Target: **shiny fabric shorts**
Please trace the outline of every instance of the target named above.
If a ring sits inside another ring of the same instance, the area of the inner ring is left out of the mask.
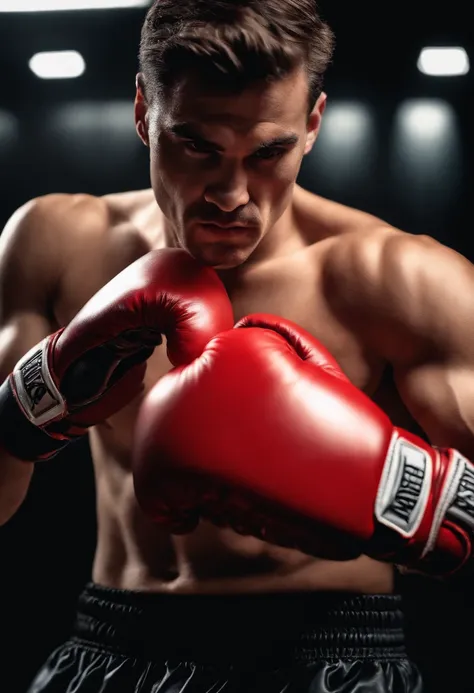
[[[422,693],[420,671],[408,660],[405,650],[400,596],[365,596],[336,593],[313,593],[224,596],[167,595],[147,594],[107,589],[90,584],[80,596],[78,613],[72,637],[52,654],[30,687],[29,693],[256,693]]]

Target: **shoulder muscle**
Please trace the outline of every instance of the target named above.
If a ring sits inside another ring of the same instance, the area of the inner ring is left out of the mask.
[[[474,267],[466,258],[427,236],[417,236],[386,228],[351,234],[341,239],[331,251],[326,274],[336,308],[344,319],[351,321],[353,325],[381,354],[394,363],[398,360],[415,358],[423,350],[429,353],[458,350],[465,339],[464,329],[471,324],[474,330],[471,302],[474,289]]]

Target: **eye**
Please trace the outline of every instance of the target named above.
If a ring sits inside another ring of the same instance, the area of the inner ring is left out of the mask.
[[[274,147],[270,147],[268,148],[263,148],[254,153],[253,157],[259,160],[267,161],[280,158],[285,154],[287,150],[285,149]]]
[[[210,155],[215,152],[205,143],[197,141],[191,140],[184,141],[184,146],[187,151],[192,154],[199,155]]]

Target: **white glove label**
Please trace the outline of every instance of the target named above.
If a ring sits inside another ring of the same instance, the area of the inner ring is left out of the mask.
[[[432,477],[432,462],[428,452],[416,446],[394,433],[384,466],[375,506],[375,515],[378,522],[390,528],[404,537],[409,538],[413,536],[419,528],[425,512],[430,492]]]
[[[67,410],[65,401],[54,382],[48,367],[48,353],[50,338],[48,337],[33,348],[16,364],[12,374],[14,391],[26,416],[34,425],[39,426],[46,424],[64,414]]]
[[[468,460],[455,450],[450,450],[450,465],[434,515],[434,519],[427,544],[423,556],[434,549],[440,528],[445,519],[450,519],[456,524],[466,527],[470,533],[474,534],[474,468]]]
[[[453,451],[454,465],[456,469],[455,480],[455,487],[451,491],[450,503],[447,513],[448,518],[452,517],[456,520],[466,525],[472,532],[474,529],[474,469],[467,459],[455,451]]]

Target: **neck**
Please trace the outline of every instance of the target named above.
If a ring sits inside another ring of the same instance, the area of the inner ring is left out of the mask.
[[[272,227],[267,232],[257,247],[241,267],[252,266],[283,256],[290,254],[301,248],[304,244],[304,240],[296,223],[294,209],[294,199]]]

